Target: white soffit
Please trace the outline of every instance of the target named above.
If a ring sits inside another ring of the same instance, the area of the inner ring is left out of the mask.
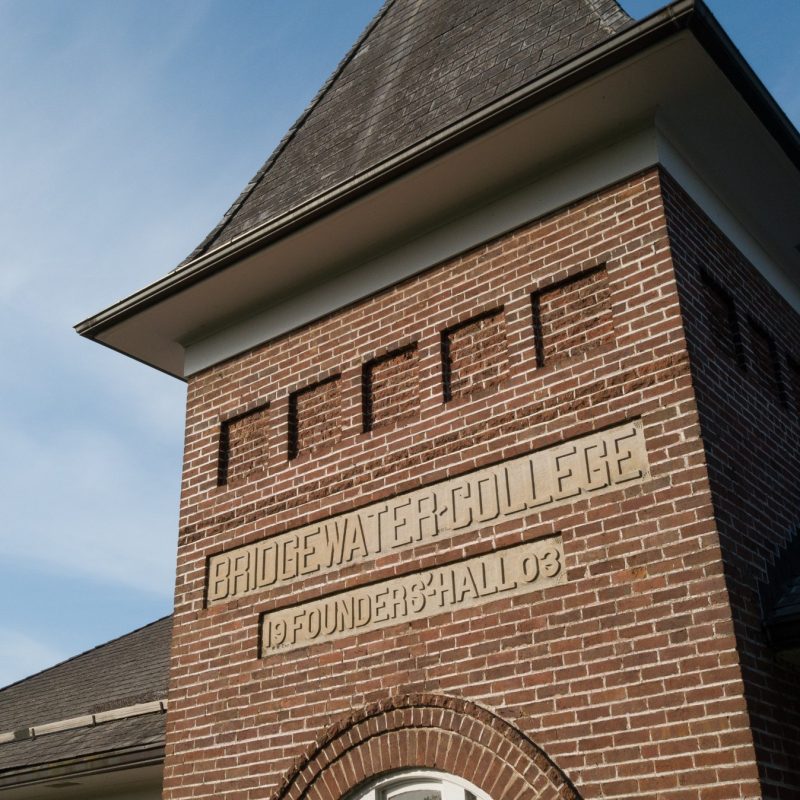
[[[663,160],[676,176],[690,192],[734,241],[798,309],[800,254],[793,248],[800,238],[800,174],[691,33],[684,31],[561,95],[410,172],[359,199],[96,335],[97,340],[178,377],[190,375],[286,332],[607,185]],[[659,144],[654,124],[665,132],[672,145]],[[742,226],[751,233],[733,235]]]
[[[655,130],[650,128],[574,162],[525,186],[423,233],[388,252],[307,288],[251,316],[238,320],[214,333],[191,343],[186,348],[185,371],[188,376],[376,292],[438,263],[528,222],[655,163],[658,149]]]

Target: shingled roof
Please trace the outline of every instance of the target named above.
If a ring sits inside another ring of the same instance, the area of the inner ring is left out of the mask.
[[[388,0],[302,115],[215,228],[183,264],[261,225],[272,221],[422,141],[618,33],[633,20],[612,0]]]
[[[169,654],[172,618],[169,616],[0,690],[0,783],[9,772],[88,755],[138,747],[152,747],[164,743],[164,712],[160,704],[167,696]]]

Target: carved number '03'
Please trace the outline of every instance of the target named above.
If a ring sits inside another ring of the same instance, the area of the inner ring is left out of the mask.
[[[407,575],[265,614],[262,619],[262,657],[387,626],[471,607],[505,597],[514,596],[566,582],[561,537],[550,537],[436,568]]]

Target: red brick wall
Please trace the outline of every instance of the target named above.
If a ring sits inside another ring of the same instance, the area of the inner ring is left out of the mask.
[[[270,422],[268,406],[258,408],[242,413],[222,422],[218,481],[220,485],[237,483],[247,480],[252,473],[262,470],[266,455],[269,440]]]
[[[538,365],[542,367],[555,365],[612,342],[614,338],[613,318],[610,302],[607,270],[604,265],[570,277],[533,295],[533,323],[537,338],[537,349]]]
[[[321,448],[332,445],[338,440],[341,430],[341,387],[339,376],[336,375],[292,393],[289,397],[287,454],[289,458],[294,458],[302,454],[309,454]]]
[[[788,391],[789,395],[789,400],[794,403],[795,412],[800,416],[800,362],[790,357],[787,362],[789,385]]]
[[[666,205],[703,433],[707,448],[708,466],[746,688],[746,697],[760,764],[764,798],[795,800],[800,796],[800,687],[798,668],[781,662],[769,646],[762,627],[763,613],[760,585],[768,580],[777,556],[800,524],[800,386],[791,376],[792,363],[800,357],[800,318],[671,180],[666,179]]]
[[[467,398],[485,390],[493,390],[508,374],[508,352],[506,340],[506,325],[503,309],[496,309],[469,319],[443,332],[442,339],[442,355],[443,361],[442,374],[443,396],[446,401]]]
[[[759,796],[751,739],[662,204],[659,175],[653,170],[452,259],[419,276],[194,377],[189,385],[165,780],[165,797],[301,796],[294,778],[308,757],[341,732],[338,747],[352,747],[352,763],[365,763],[344,731],[379,718],[370,709],[403,707],[393,711],[399,766],[411,753],[420,764],[432,759],[466,770],[473,751],[487,770],[474,781],[503,797],[499,790],[503,770],[489,756],[492,739],[464,717],[455,718],[454,703],[466,703],[522,741],[532,768],[561,770],[582,798],[740,798]],[[208,556],[244,543],[627,420],[642,418],[653,478],[648,482],[204,608],[204,582]],[[279,607],[559,532],[563,538],[568,581],[516,597],[259,659],[259,614]],[[222,423],[238,412],[269,403],[269,443],[261,470],[242,483],[218,486]],[[332,404],[300,405],[297,392],[337,374],[336,423],[327,435],[309,434],[309,450],[301,431],[329,430]],[[365,402],[365,366],[401,348],[414,347],[415,379],[398,377],[408,366],[397,363],[371,369],[373,398]],[[445,708],[433,713],[442,734],[413,738],[427,717],[415,708]],[[396,368],[402,399],[391,399],[381,381]],[[341,772],[331,798],[357,780],[357,772]],[[391,419],[392,425],[364,425],[364,409],[372,402],[374,420]],[[301,445],[292,459],[292,437]]]
[[[407,347],[395,350],[366,364],[364,368],[363,385],[363,404],[364,412],[363,427],[365,432],[379,428],[391,426],[407,420],[417,414],[419,405],[419,372],[416,346],[412,345]]]

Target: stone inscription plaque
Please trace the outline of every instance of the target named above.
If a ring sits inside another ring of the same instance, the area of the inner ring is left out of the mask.
[[[532,542],[432,569],[411,574],[264,614],[262,618],[261,657],[405,622],[471,607],[505,597],[518,595],[566,582],[561,536]]]
[[[422,488],[210,557],[208,564],[207,603],[211,605],[255,592],[274,588],[304,577],[329,572],[354,563],[363,563],[391,553],[507,521],[573,501],[581,497],[599,494],[626,484],[643,482],[650,474],[641,421],[637,420]]]

